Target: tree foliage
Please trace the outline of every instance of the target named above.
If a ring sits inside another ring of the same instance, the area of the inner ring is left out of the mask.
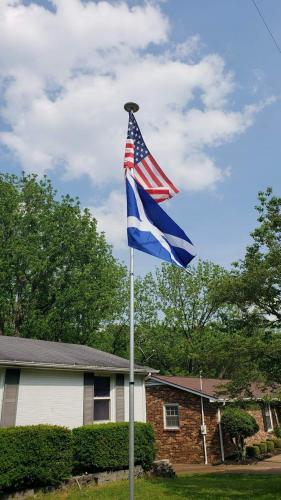
[[[103,234],[97,233],[96,222],[87,210],[81,210],[78,200],[64,195],[59,201],[47,177],[39,181],[35,175],[27,176],[23,174],[20,178],[10,175],[0,175],[0,333],[6,335],[14,335],[68,342],[92,344],[100,328],[108,321],[113,321],[120,312],[120,287],[126,275],[124,268],[115,261]]]
[[[280,313],[280,269],[281,263],[280,230],[281,225],[280,216],[281,199],[272,194],[272,189],[258,195],[258,226],[252,233],[252,243],[247,247],[244,259],[234,265],[230,271],[209,262],[199,262],[190,268],[192,274],[188,275],[184,271],[173,266],[164,265],[157,271],[155,276],[148,274],[137,284],[137,353],[141,362],[149,362],[163,373],[175,374],[198,375],[200,369],[205,376],[231,378],[232,382],[228,389],[234,396],[242,392],[251,396],[251,385],[253,381],[273,385],[281,382],[280,354],[281,355]]]
[[[246,412],[238,408],[232,408],[230,407],[225,410],[222,416],[221,421],[222,427],[225,432],[232,438],[235,445],[237,451],[242,459],[245,455],[245,439],[255,434],[259,430],[259,426],[253,416]]]
[[[258,194],[258,226],[252,233],[252,242],[246,249],[244,258],[229,271],[218,265],[200,260],[189,268],[190,274],[172,265],[163,264],[154,274],[150,273],[136,279],[135,321],[136,361],[152,366],[167,374],[198,375],[201,369],[205,376],[233,379],[228,389],[233,396],[243,391],[250,395],[252,380],[274,385],[281,383],[281,333],[280,329],[281,311],[281,248],[280,243],[281,213],[281,199],[273,195],[271,188]],[[115,260],[103,234],[97,232],[96,222],[87,210],[81,210],[79,200],[64,196],[59,200],[48,178],[39,179],[35,176],[14,176],[1,174],[0,182],[0,334],[88,344],[128,358],[129,334],[129,280],[127,270]]]
[[[143,280],[139,280],[136,287],[137,319],[136,339],[141,362],[147,363],[150,359],[155,367],[166,373],[198,373],[202,366],[198,353],[201,347],[210,337],[210,332],[215,324],[221,323],[221,316],[229,307],[221,306],[213,292],[212,286],[215,277],[225,274],[224,269],[212,263],[199,261],[197,265],[190,268],[190,274],[176,267],[163,264],[156,272],[156,276],[146,275]]]
[[[280,328],[281,324],[281,198],[272,195],[272,189],[268,188],[265,192],[260,192],[258,196],[259,204],[256,208],[258,215],[259,226],[251,233],[253,243],[247,247],[244,259],[234,264],[234,269],[217,284],[218,298],[225,303],[236,304],[244,314],[246,323],[255,325],[259,324],[268,329]]]

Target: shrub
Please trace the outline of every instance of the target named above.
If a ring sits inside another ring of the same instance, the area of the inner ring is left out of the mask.
[[[267,443],[265,442],[260,442],[259,445],[261,452],[262,453],[267,453],[268,449],[267,447]]]
[[[222,416],[221,423],[224,431],[229,434],[234,441],[237,451],[242,459],[245,457],[245,438],[249,437],[255,434],[259,430],[259,426],[253,416],[246,412],[238,408],[227,408],[224,412]]]
[[[71,474],[72,466],[72,438],[71,431],[63,427],[44,425],[37,425],[35,426],[26,426],[0,429],[0,490],[17,489],[33,486],[55,485]]]
[[[74,462],[76,472],[87,472],[110,469],[114,470],[128,467],[128,461],[129,449],[128,445],[129,435],[129,423],[110,423],[108,424],[97,424],[84,426],[73,430]],[[149,424],[141,423],[135,423],[135,464],[140,464],[146,471],[150,468],[154,459],[155,454],[154,443],[154,434],[152,428]]]
[[[281,438],[274,438],[274,443],[276,448],[281,448]]]
[[[260,454],[260,450],[259,446],[256,445],[246,446],[246,455],[249,457],[258,458]]]
[[[275,438],[273,437],[271,438],[266,439],[266,442],[268,442],[272,443],[274,448],[276,448],[276,445]]]
[[[275,446],[273,441],[271,440],[267,440],[266,442],[267,446],[267,450],[268,452],[272,452],[273,451]]]
[[[274,428],[274,433],[277,438],[281,438],[281,426],[278,426]]]

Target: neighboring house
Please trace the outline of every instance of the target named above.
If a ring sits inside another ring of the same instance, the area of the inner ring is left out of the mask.
[[[128,360],[85,346],[5,336],[0,336],[0,427],[40,424],[55,424],[72,428],[95,422],[104,422],[129,421],[129,364]],[[151,370],[146,367],[135,365],[135,420],[146,422],[145,378]]]
[[[226,456],[233,452],[232,444],[227,436],[223,436],[220,421],[223,409],[229,400],[218,397],[217,392],[224,381],[217,379],[202,379],[202,391],[200,391],[200,378],[152,375],[147,382],[146,392],[147,412],[147,421],[151,423],[155,431],[156,437],[157,459],[170,459],[172,463],[215,463],[223,461]],[[261,399],[263,395],[256,385],[252,389],[255,400],[258,402],[256,409],[248,410],[255,418],[260,428],[259,432],[247,441],[253,442],[265,439],[269,436],[275,426],[281,424],[281,415],[279,406],[261,403]]]

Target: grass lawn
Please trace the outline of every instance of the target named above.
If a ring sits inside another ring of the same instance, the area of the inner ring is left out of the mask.
[[[281,475],[220,474],[212,474],[210,475],[181,475],[174,479],[142,479],[136,481],[135,492],[135,496],[136,500],[155,500],[164,499],[179,500],[180,498],[187,499],[227,499],[231,498],[260,499],[281,499]],[[96,500],[103,499],[124,500],[128,499],[128,481],[121,481],[98,487],[85,487],[80,491],[78,488],[66,490],[60,490],[54,493],[35,496],[39,500],[70,500],[91,499]]]

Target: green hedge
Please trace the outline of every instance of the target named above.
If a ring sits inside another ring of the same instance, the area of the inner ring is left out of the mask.
[[[129,423],[110,423],[104,424],[89,425],[73,429],[74,463],[76,472],[89,472],[108,469],[112,470],[124,468],[128,468],[128,447]],[[154,459],[155,455],[154,435],[151,425],[144,423],[135,423],[135,463],[141,465],[146,471],[150,468]]]
[[[276,426],[274,429],[275,436],[278,438],[281,438],[281,426]]]
[[[261,454],[260,449],[258,445],[251,445],[246,447],[246,455],[249,457],[258,458],[260,455]]]
[[[262,453],[267,453],[268,449],[267,447],[267,443],[265,442],[260,442],[259,445],[261,452]]]
[[[101,470],[112,470],[128,467],[128,434],[129,427],[128,423],[113,423],[107,424],[85,426],[71,431],[63,427],[44,425],[31,426],[0,429],[0,493],[9,490],[18,490],[34,486],[50,486],[59,484],[62,480],[70,476],[73,471],[86,472]],[[135,423],[135,463],[142,465],[145,470],[150,469],[155,455],[153,428],[148,424],[142,423]]]
[[[276,448],[281,448],[281,438],[274,438],[274,443]]]
[[[274,450],[275,446],[275,445],[274,441],[270,440],[266,440],[267,447],[267,451],[270,452]]]
[[[0,429],[0,490],[17,489],[33,486],[55,485],[65,478],[71,475],[73,455],[72,454],[72,436],[71,431],[63,427],[44,425],[39,425],[35,426],[31,426],[7,428]]]

